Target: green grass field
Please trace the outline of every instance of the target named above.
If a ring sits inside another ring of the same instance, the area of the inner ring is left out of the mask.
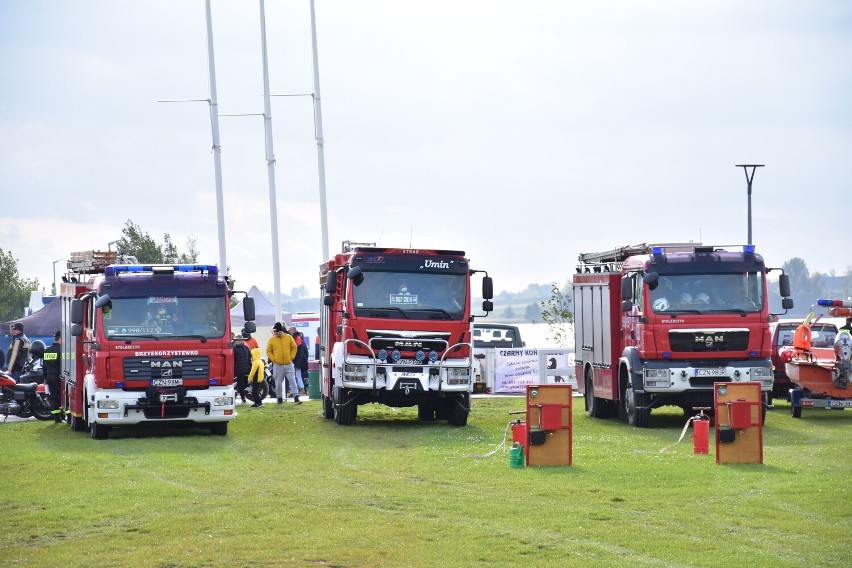
[[[764,434],[764,465],[716,465],[712,439],[710,455],[694,455],[690,437],[661,454],[678,439],[685,421],[679,409],[655,410],[650,429],[635,429],[617,421],[590,419],[582,410],[582,399],[575,398],[573,467],[511,468],[505,447],[489,458],[476,458],[500,445],[513,411],[523,409],[522,397],[475,398],[467,428],[418,422],[415,409],[395,409],[374,405],[361,407],[355,425],[343,428],[321,417],[319,402],[241,410],[225,438],[199,430],[159,429],[114,430],[107,441],[95,441],[62,425],[32,421],[0,424],[0,470],[3,474],[0,565],[23,566],[626,566],[811,567],[852,565],[852,411],[805,410],[802,419],[793,419],[783,402],[768,414]]]

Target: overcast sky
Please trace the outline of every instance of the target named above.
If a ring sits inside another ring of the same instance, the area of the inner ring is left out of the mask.
[[[701,242],[739,246],[747,241],[746,175],[734,164],[761,163],[753,184],[753,240],[771,267],[801,256],[811,270],[844,272],[852,263],[852,3],[845,1],[421,1],[317,0],[316,7],[331,252],[347,239],[391,246],[464,249],[475,268],[488,270],[498,290],[519,291],[529,283],[565,282],[574,270],[578,254],[643,242]],[[202,262],[219,262],[219,249],[210,117],[205,102],[157,103],[162,99],[207,99],[209,91],[204,0],[0,0],[0,248],[13,251],[23,277],[37,277],[46,290],[72,250],[107,249],[129,218],[161,243],[165,232],[184,250],[187,236],[197,236]],[[313,292],[322,255],[316,145],[310,96],[272,98],[282,293],[304,284]],[[269,194],[261,116],[220,117],[227,262],[239,288],[273,289]],[[250,0],[211,0],[220,115],[263,113],[259,4]],[[281,95],[313,92],[309,0],[266,0],[270,92]]]

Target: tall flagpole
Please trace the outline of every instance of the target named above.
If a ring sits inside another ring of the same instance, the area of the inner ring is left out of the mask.
[[[317,145],[319,184],[319,191],[321,215],[322,245],[323,256],[320,262],[325,262],[329,257],[326,192],[325,181],[324,148],[324,142],[322,126],[321,99],[318,65],[318,58],[316,24],[314,4],[314,0],[310,0],[310,6],[312,33],[313,67],[313,89],[315,136]]]
[[[214,54],[212,30],[212,22],[210,0],[206,0],[206,12],[208,55],[209,87],[210,91],[209,107],[212,133],[212,146],[214,162],[214,172],[216,192],[219,247],[219,262],[220,273],[226,276],[228,275],[228,267],[226,257],[226,250],[221,161],[221,148],[219,136],[218,109]]]
[[[259,0],[261,32],[264,101],[264,124],[266,157],[269,191],[271,227],[272,253],[273,259],[274,300],[276,321],[283,321],[281,302],[278,228],[277,217],[277,207],[275,177],[275,162],[273,146],[269,84],[264,0]]]

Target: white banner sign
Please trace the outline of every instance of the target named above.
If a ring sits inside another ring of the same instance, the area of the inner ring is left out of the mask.
[[[569,366],[569,353],[565,350],[547,350],[544,369],[551,370],[542,374],[541,360],[539,350],[531,348],[501,349],[497,348],[495,355],[494,384],[493,393],[525,393],[527,385],[570,383],[576,388],[576,382],[573,376],[573,370]],[[569,376],[567,372],[563,375],[553,373],[564,369],[572,371]]]

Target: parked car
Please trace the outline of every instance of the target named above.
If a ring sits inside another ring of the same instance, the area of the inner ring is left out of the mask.
[[[774,383],[771,397],[789,399],[789,390],[793,384],[787,376],[784,362],[780,358],[779,353],[783,348],[793,344],[793,339],[796,329],[803,323],[804,319],[783,319],[770,324],[771,338],[771,358],[774,371]],[[830,322],[817,321],[810,324],[811,332],[811,343],[813,347],[829,347],[833,346],[838,330],[837,326]],[[771,398],[767,402],[771,403]]]

